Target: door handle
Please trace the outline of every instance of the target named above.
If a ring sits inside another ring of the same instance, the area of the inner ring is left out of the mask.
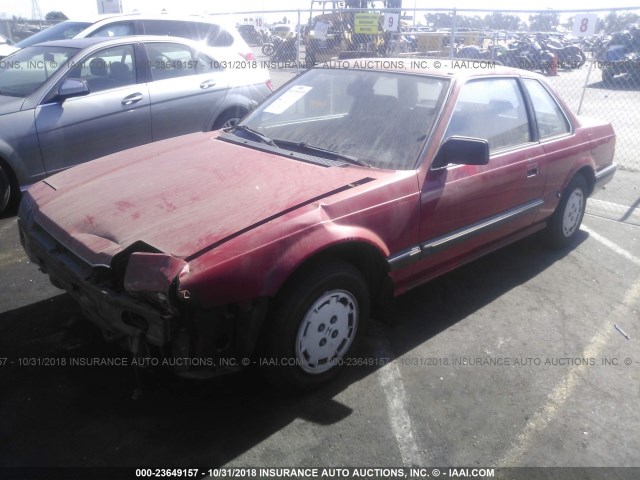
[[[527,168],[527,178],[530,178],[535,176],[539,174],[540,173],[539,166],[536,164],[532,164],[534,165],[529,165]]]
[[[125,97],[121,100],[122,105],[126,106],[131,105],[140,101],[143,99],[143,95],[140,93],[135,93]]]
[[[206,80],[200,84],[200,88],[203,89],[207,89],[216,85],[216,82],[213,80]]]

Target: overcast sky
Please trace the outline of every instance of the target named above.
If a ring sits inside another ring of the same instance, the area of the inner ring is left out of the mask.
[[[187,13],[256,11],[295,9],[309,9],[311,0],[238,0],[234,1],[224,0],[121,0],[124,12],[128,13],[137,10],[149,13],[158,13],[164,8],[170,13]],[[539,10],[553,7],[559,9],[581,9],[623,7],[634,7],[640,10],[640,0],[610,0],[606,2],[599,0],[523,0],[516,2],[512,0],[484,0],[480,2],[472,0],[403,0],[403,9],[420,8],[479,8],[480,5],[488,10],[529,9]],[[61,11],[71,18],[94,15],[98,12],[97,0],[37,0],[42,15],[54,10]],[[30,18],[32,10],[32,0],[0,0],[0,15],[10,18],[14,15]]]

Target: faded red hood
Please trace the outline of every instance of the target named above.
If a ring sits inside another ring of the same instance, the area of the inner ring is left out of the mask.
[[[215,133],[198,133],[151,144],[106,157],[55,175],[31,188],[30,193],[38,203],[37,222],[91,264],[109,264],[112,256],[137,241],[142,241],[163,252],[184,258],[268,218],[366,177],[368,173],[359,168],[318,166],[217,140]]]

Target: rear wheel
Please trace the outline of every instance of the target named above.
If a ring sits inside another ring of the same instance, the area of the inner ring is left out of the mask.
[[[280,294],[272,315],[263,333],[260,363],[266,376],[278,385],[296,389],[308,389],[318,386],[334,377],[342,367],[345,358],[352,353],[368,321],[370,299],[367,285],[360,272],[350,264],[339,261],[333,261],[307,271]]]
[[[10,179],[8,175],[2,168],[0,165],[0,214],[2,214],[8,205],[12,194],[11,183]]]
[[[546,232],[548,241],[552,247],[561,248],[567,246],[573,241],[579,229],[584,215],[588,190],[585,178],[581,175],[576,175],[571,181],[563,193],[559,204],[556,210],[551,217],[548,223]]]
[[[262,53],[266,56],[271,56],[275,52],[275,48],[273,43],[264,43],[261,48]]]
[[[311,53],[306,53],[305,58],[305,67],[308,68],[312,68],[315,66],[316,62],[315,56]]]
[[[602,81],[607,85],[611,85],[613,82],[615,74],[614,73],[610,68],[604,68],[602,71]]]
[[[582,51],[580,51],[578,55],[579,55],[579,59],[578,68],[580,68],[585,65],[587,58],[584,52]]]

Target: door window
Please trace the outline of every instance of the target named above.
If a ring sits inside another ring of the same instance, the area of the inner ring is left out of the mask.
[[[445,138],[452,136],[463,136],[484,139],[488,141],[491,152],[502,149],[515,147],[531,141],[530,129],[525,105],[516,79],[505,78],[473,80],[462,86]]]
[[[132,45],[124,45],[105,49],[84,58],[79,64],[75,66],[67,76],[67,78],[74,78],[85,80],[89,87],[90,92],[92,93],[114,88],[135,84],[135,69],[134,50]]]

